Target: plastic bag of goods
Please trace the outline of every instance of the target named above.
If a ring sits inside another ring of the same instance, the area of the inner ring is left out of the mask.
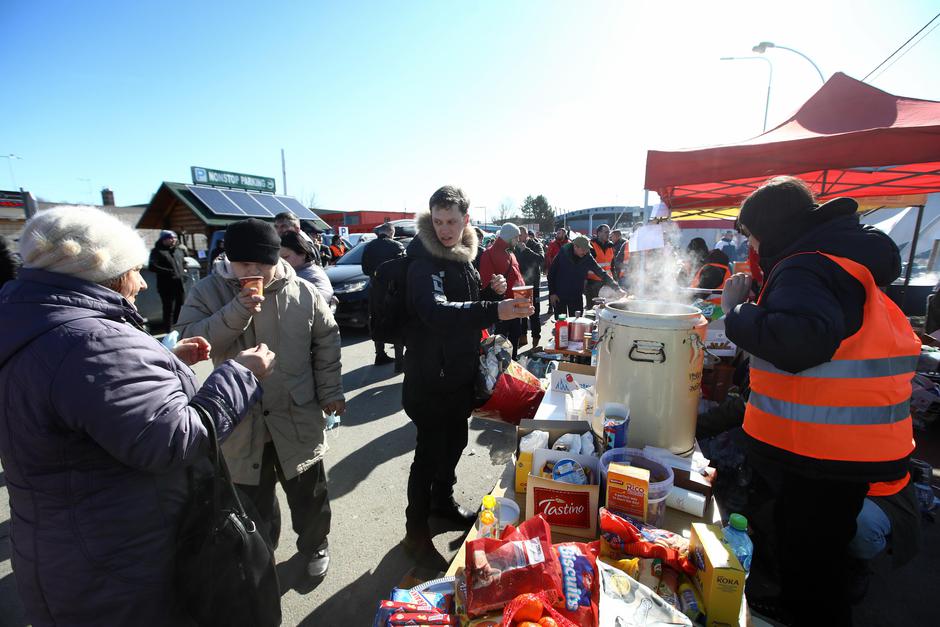
[[[474,413],[477,417],[495,419],[518,425],[522,419],[533,418],[544,396],[544,392],[538,378],[511,359],[512,349],[511,344],[501,336],[497,335],[484,340],[481,345],[480,367],[477,379],[477,398],[481,403]]]
[[[688,559],[689,544],[687,539],[668,531],[641,524],[635,524],[609,511],[605,508],[600,508],[601,548],[602,555],[618,558],[625,556],[633,557],[656,558],[678,571],[691,575],[695,573],[695,566]]]
[[[599,576],[600,597],[599,602],[599,627],[625,627],[655,625],[679,625],[691,627],[693,624],[689,618],[671,606],[649,588],[618,569],[599,561],[597,564]]]
[[[503,617],[500,627],[544,627],[548,625],[555,627],[579,627],[577,623],[573,623],[560,614],[552,605],[545,593],[536,594],[530,593],[524,593],[514,598],[503,610]]]
[[[559,565],[552,552],[550,527],[544,517],[536,516],[524,522],[517,528],[508,525],[500,539],[486,538],[472,540],[467,543],[465,569],[467,586],[466,595],[468,615],[472,617],[503,608],[518,595],[524,593],[547,594],[548,603],[553,603],[557,598],[561,589],[561,578]]]
[[[589,543],[569,542],[554,545],[553,550],[560,567],[562,587],[560,597],[555,605],[555,609],[578,627],[596,627],[598,620],[598,609],[599,589],[596,563],[599,552],[599,541]]]

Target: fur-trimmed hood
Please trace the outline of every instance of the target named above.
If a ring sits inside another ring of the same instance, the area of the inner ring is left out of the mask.
[[[476,232],[473,227],[468,224],[464,229],[460,242],[451,248],[444,247],[437,237],[433,227],[430,212],[420,214],[417,218],[417,236],[409,245],[407,251],[408,256],[412,257],[429,256],[440,260],[461,263],[470,263],[476,258],[479,244]]]

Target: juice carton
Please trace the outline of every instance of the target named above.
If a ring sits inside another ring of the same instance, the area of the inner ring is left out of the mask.
[[[722,627],[726,625],[738,625],[745,583],[745,572],[739,561],[724,538],[721,526],[702,523],[692,523],[689,558],[698,569],[692,578],[695,586],[701,594],[707,621],[707,627]]]
[[[613,512],[630,516],[638,520],[645,521],[647,513],[650,477],[649,469],[635,467],[620,463],[610,463],[607,473],[606,498],[606,507]]]

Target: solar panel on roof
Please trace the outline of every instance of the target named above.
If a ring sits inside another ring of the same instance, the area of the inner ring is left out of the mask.
[[[242,191],[230,190],[224,190],[223,194],[233,202],[248,215],[261,218],[273,218],[274,214],[269,211],[266,207],[260,204],[254,199],[252,195]]]
[[[216,215],[227,216],[246,217],[247,214],[232,201],[223,194],[219,189],[191,185],[186,187]]]
[[[300,219],[309,220],[315,220],[319,217],[301,203],[292,197],[284,196],[275,196],[282,203]]]
[[[286,206],[280,203],[272,194],[248,193],[252,198],[266,208],[272,215],[276,216],[277,214],[288,210]]]

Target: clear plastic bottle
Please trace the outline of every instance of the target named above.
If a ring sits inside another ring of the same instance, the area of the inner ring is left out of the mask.
[[[747,533],[748,523],[746,517],[740,514],[732,513],[729,519],[729,524],[723,528],[723,534],[725,539],[728,543],[744,569],[746,579],[750,570],[753,553],[753,544]]]
[[[498,538],[499,534],[498,503],[493,495],[485,495],[482,500],[482,507],[477,519],[477,530],[479,538]]]

